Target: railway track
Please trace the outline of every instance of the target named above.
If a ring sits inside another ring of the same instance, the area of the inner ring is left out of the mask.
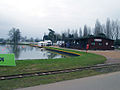
[[[36,76],[41,76],[50,75],[57,74],[66,73],[79,71],[88,70],[92,70],[104,68],[109,68],[110,66],[114,67],[118,66],[116,67],[120,66],[120,64],[100,64],[96,65],[87,67],[75,68],[71,69],[57,70],[53,71],[41,72],[28,73],[24,74],[8,75],[4,76],[0,76],[0,80],[7,80],[11,79],[22,78]]]

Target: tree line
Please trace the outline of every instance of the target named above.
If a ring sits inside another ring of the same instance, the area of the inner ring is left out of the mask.
[[[115,40],[115,43],[120,45],[120,24],[119,20],[110,20],[110,18],[107,18],[106,23],[102,23],[97,19],[95,23],[95,26],[93,27],[92,28],[86,25],[85,24],[83,30],[81,27],[78,29],[72,29],[74,30],[68,29],[66,30],[61,33],[56,33],[55,30],[49,28],[49,30],[48,28],[49,32],[48,34],[44,34],[43,39],[44,40],[50,40],[54,43],[56,43],[58,41],[65,41],[66,39],[73,38],[73,39],[78,38],[83,38],[91,36],[98,36],[107,38]],[[17,28],[12,28],[9,32],[9,39],[6,40],[7,42],[11,42],[15,44],[18,44],[19,41],[24,42],[38,42],[42,40],[38,38],[36,38],[34,39],[33,37],[29,38],[25,37],[27,36],[23,37],[22,36],[20,30]],[[2,38],[0,38],[0,42],[6,41]]]
[[[8,33],[9,38],[5,39],[4,38],[0,38],[0,42],[4,43],[8,42],[6,43],[18,44],[20,42],[38,42],[42,40],[38,38],[32,38],[34,37],[29,38],[26,36],[23,37],[21,34],[20,29],[16,28],[12,28]]]
[[[65,39],[74,38],[72,39],[79,38],[83,38],[91,36],[98,36],[110,39],[115,40],[115,42],[120,43],[120,24],[119,20],[110,20],[110,18],[107,18],[106,23],[103,23],[103,24],[97,19],[95,23],[95,26],[93,27],[92,28],[86,25],[85,24],[83,30],[81,27],[78,29],[74,29],[72,30],[68,29],[62,32],[61,34],[55,33],[55,31],[51,29],[48,29],[49,31],[48,35],[45,34],[43,37],[43,40],[52,40],[50,41],[55,42],[59,40],[63,40],[64,41]]]

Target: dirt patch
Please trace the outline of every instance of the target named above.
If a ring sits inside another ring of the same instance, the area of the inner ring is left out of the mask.
[[[97,54],[105,56],[107,59],[108,60],[104,63],[120,63],[120,50],[113,50],[99,51],[93,51],[89,50],[88,52]]]

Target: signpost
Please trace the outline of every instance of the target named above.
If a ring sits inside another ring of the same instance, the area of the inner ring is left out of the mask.
[[[16,66],[15,59],[15,58],[14,54],[0,54],[0,66]]]

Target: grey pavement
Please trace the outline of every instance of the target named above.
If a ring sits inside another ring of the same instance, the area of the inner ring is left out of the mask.
[[[120,72],[116,72],[114,73],[113,73],[101,75],[89,77],[78,79],[65,81],[51,84],[46,85],[42,85],[31,87],[20,89],[17,90],[120,90]]]

